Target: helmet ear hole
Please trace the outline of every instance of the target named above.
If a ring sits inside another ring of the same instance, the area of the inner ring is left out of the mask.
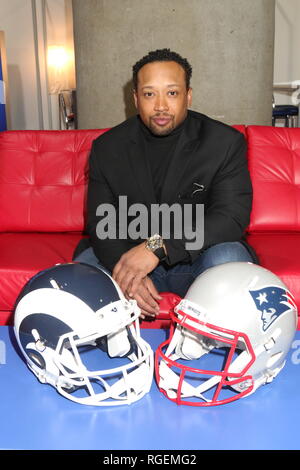
[[[32,349],[27,349],[27,352],[28,356],[32,361],[35,365],[42,369],[45,369],[46,367],[46,363],[43,357],[39,352]]]

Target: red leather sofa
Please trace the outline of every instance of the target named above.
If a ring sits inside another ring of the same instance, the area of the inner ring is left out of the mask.
[[[85,205],[87,182],[87,168],[89,152],[93,140],[108,129],[96,130],[42,131],[6,131],[0,133],[0,325],[11,323],[14,303],[25,282],[37,272],[58,263],[71,261],[75,248],[83,233],[85,221]],[[248,240],[257,252],[261,264],[275,273],[284,281],[294,295],[300,308],[300,128],[285,128],[261,126],[234,126],[244,134],[248,142],[248,158],[254,193],[253,208],[247,234]],[[149,326],[162,326],[166,324],[166,315],[176,298],[171,296],[164,299],[161,305],[161,319]]]

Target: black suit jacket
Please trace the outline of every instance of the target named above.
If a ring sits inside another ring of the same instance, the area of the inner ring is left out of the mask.
[[[201,251],[212,245],[223,242],[241,240],[249,221],[252,202],[252,188],[247,166],[246,151],[246,143],[243,135],[233,128],[194,111],[188,111],[188,117],[179,138],[162,190],[160,203],[204,204],[205,210],[204,233],[204,244],[201,250],[188,251],[189,258],[184,258],[182,249],[172,250],[172,257],[168,260],[171,265],[181,261],[194,260]],[[96,228],[101,217],[96,215],[97,208],[100,204],[107,203],[117,206],[119,196],[127,196],[128,206],[135,203],[142,203],[150,210],[151,204],[157,203],[151,177],[149,165],[144,156],[139,117],[135,116],[108,131],[93,142],[90,158],[88,194],[88,222],[87,227],[91,243],[98,258],[102,264],[111,270],[122,254],[142,241],[127,239],[108,239],[102,240],[97,237]],[[195,188],[201,189],[194,194]],[[186,240],[180,242],[182,247]]]

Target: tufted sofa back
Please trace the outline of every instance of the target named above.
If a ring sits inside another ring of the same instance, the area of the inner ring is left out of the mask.
[[[87,163],[92,141],[106,130],[96,130],[56,131],[9,131],[0,133],[0,232],[49,232],[82,231],[84,226],[84,208],[86,192],[87,170]]]
[[[253,204],[249,232],[276,231],[300,232],[300,128],[285,128],[262,126],[248,126],[247,130],[248,152],[248,161],[253,187]]]
[[[109,129],[92,129],[94,130],[58,131],[8,131],[0,133],[0,232],[81,232],[84,227],[84,213],[87,183],[87,165],[92,141]],[[248,144],[248,159],[253,188],[253,207],[248,232],[285,231],[300,231],[300,128],[283,128],[264,126],[240,126],[235,127],[246,136]]]

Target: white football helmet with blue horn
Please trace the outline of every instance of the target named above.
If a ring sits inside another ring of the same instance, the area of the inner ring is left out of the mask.
[[[24,287],[18,299],[15,310],[14,327],[16,338],[29,368],[41,382],[52,385],[63,396],[75,402],[88,405],[106,406],[130,404],[140,399],[150,390],[153,374],[153,353],[148,343],[141,338],[138,319],[140,312],[135,300],[126,300],[116,282],[104,271],[92,266],[80,263],[65,263],[42,271],[33,277]]]

